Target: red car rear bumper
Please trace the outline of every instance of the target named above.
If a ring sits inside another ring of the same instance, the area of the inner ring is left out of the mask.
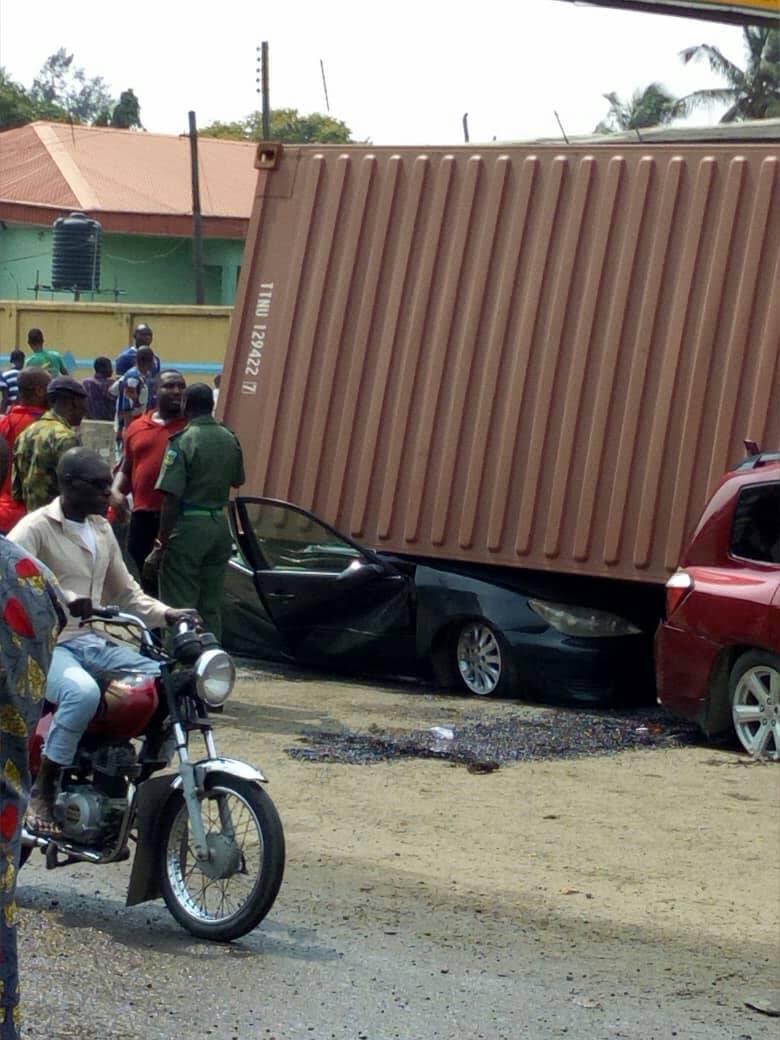
[[[657,630],[655,643],[657,694],[659,703],[674,713],[702,724],[706,716],[711,689],[711,680],[722,646],[689,630],[677,628],[667,621],[662,623]]]

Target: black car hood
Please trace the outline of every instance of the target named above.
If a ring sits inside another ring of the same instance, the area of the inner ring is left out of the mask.
[[[442,574],[452,574],[488,583],[526,596],[563,604],[586,606],[614,612],[643,627],[654,626],[662,616],[664,607],[664,586],[604,578],[561,574],[551,572],[475,564],[456,561],[376,552],[377,557],[401,571],[411,575],[419,565]]]

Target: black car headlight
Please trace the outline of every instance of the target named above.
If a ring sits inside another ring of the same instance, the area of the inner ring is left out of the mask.
[[[195,664],[195,682],[198,695],[205,701],[208,706],[215,708],[222,706],[232,692],[235,681],[235,667],[231,658],[226,652],[220,649],[210,649],[202,653],[198,658]]]
[[[641,634],[641,629],[624,618],[606,611],[593,608],[564,604],[553,603],[531,598],[528,605],[552,627],[565,635],[586,638],[614,637]]]

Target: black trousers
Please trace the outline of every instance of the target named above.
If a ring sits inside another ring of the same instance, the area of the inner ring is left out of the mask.
[[[152,549],[159,530],[160,513],[155,511],[141,510],[134,510],[131,515],[129,527],[127,549],[129,555],[137,567],[138,573],[143,590],[149,595],[158,598],[158,587],[156,581],[150,583],[145,581],[142,576],[143,566],[144,561]]]

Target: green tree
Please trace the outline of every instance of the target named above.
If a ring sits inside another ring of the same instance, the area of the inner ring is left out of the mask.
[[[294,143],[348,143],[351,139],[351,131],[343,121],[318,113],[300,115],[296,109],[279,109],[272,111],[270,122],[271,139]]]
[[[33,99],[28,91],[9,77],[4,69],[0,68],[0,130],[9,129],[23,125],[37,119],[44,119],[56,121],[66,121],[68,117],[66,112],[53,102],[40,102]]]
[[[74,65],[74,55],[60,47],[55,53],[49,56],[31,85],[30,96],[38,104],[54,104],[65,110],[75,122],[94,123],[105,111],[113,109],[114,102],[102,77],[88,78],[83,68]]]
[[[110,125],[119,128],[132,128],[143,129],[140,117],[140,104],[132,88],[122,92],[110,118]]]
[[[657,126],[669,123],[675,113],[676,99],[659,83],[655,82],[640,90],[636,90],[628,102],[622,101],[616,93],[612,92],[603,95],[610,105],[607,116],[595,128],[595,132],[603,134]]]
[[[285,108],[271,111],[269,125],[270,139],[290,143],[347,143],[352,140],[350,128],[342,121],[320,113],[300,114],[297,109]],[[214,122],[199,132],[205,136],[243,140],[261,140],[263,136],[262,127],[262,113],[256,110],[243,120],[231,122]]]
[[[252,140],[253,138],[248,125],[250,116],[247,120],[230,122],[215,121],[204,128],[199,129],[199,135],[223,139],[244,140]]]
[[[692,61],[706,61],[712,71],[726,81],[728,86],[695,91],[678,100],[678,112],[684,115],[715,103],[724,103],[728,106],[720,120],[721,124],[745,120],[780,117],[780,30],[748,25],[743,30],[743,38],[747,54],[746,66],[743,70],[728,60],[717,47],[707,44],[692,46],[679,53],[685,65]]]

